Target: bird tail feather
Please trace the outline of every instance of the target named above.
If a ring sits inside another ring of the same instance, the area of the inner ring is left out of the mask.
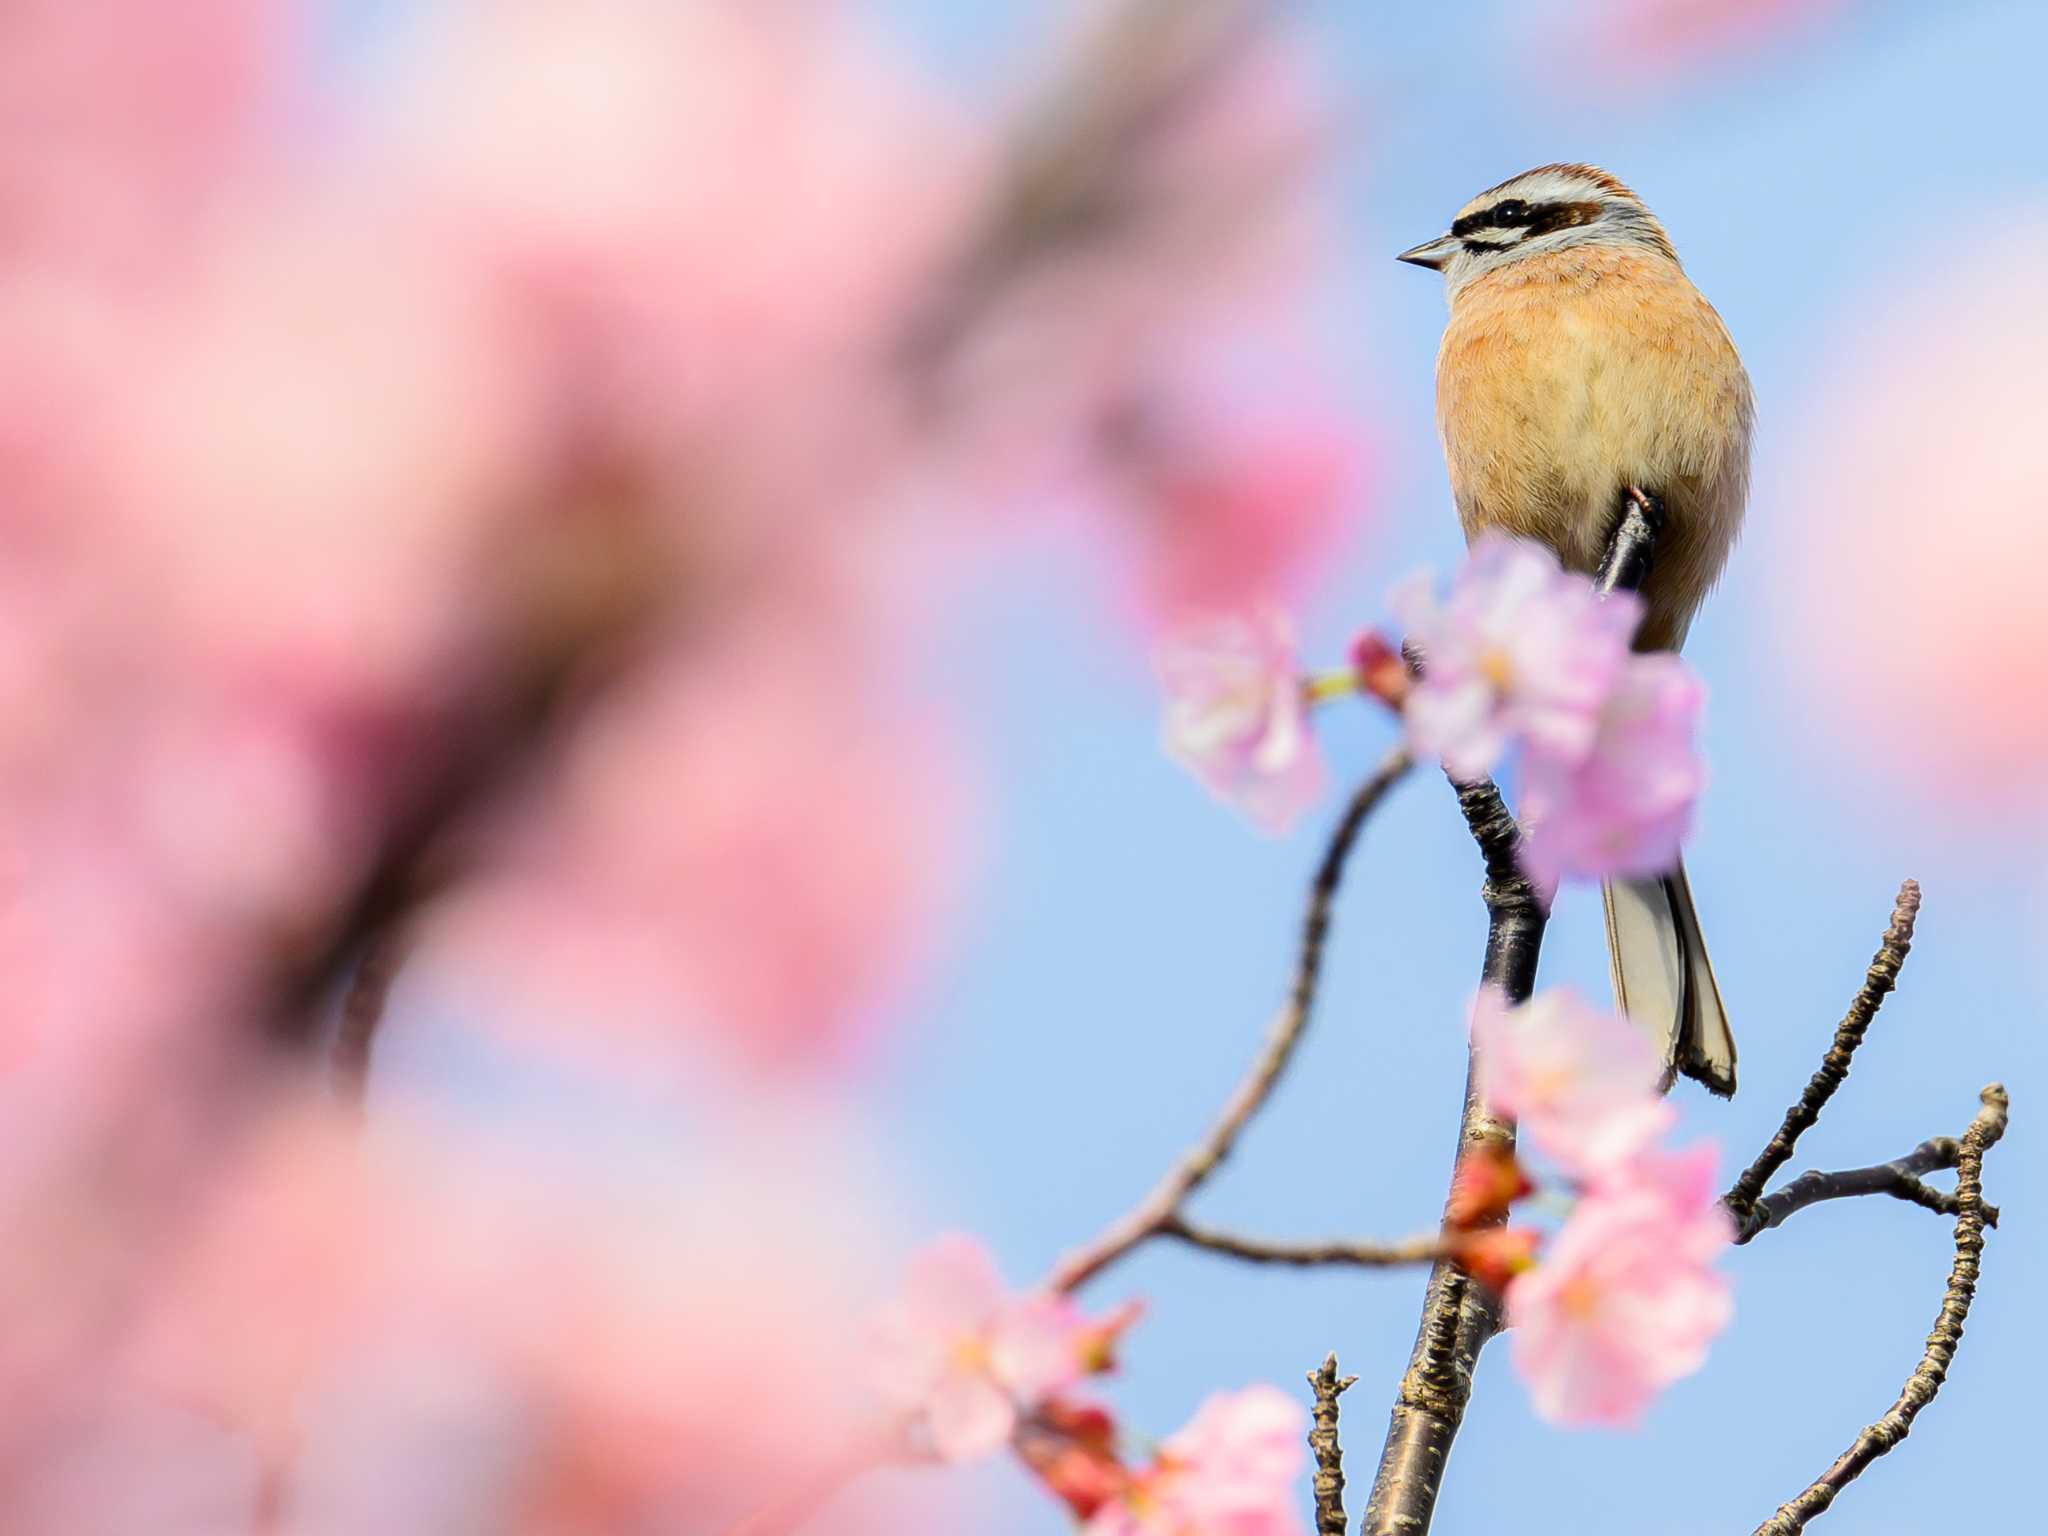
[[[1655,1033],[1664,1051],[1666,1087],[1681,1072],[1721,1096],[1733,1095],[1736,1084],[1736,1048],[1700,927],[1683,864],[1665,876],[1607,882],[1602,886],[1617,1007]]]

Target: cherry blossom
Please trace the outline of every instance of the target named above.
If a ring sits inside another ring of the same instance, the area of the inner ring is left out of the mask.
[[[1536,544],[1490,535],[1477,541],[1444,600],[1438,600],[1427,572],[1410,579],[1393,596],[1394,612],[1423,658],[1423,674],[1407,697],[1408,734],[1418,752],[1441,757],[1454,776],[1467,781],[1489,775],[1517,740],[1564,763],[1578,763],[1595,747],[1601,713],[1627,661],[1642,605],[1629,593],[1598,599],[1585,577],[1563,571],[1552,553]]]
[[[1589,1190],[1536,1266],[1513,1277],[1506,1292],[1513,1358],[1541,1418],[1559,1424],[1626,1425],[1637,1421],[1658,1392],[1702,1365],[1711,1342],[1733,1316],[1728,1284],[1711,1266],[1732,1240],[1733,1228],[1716,1195],[1716,1148],[1706,1143],[1675,1155],[1648,1149],[1609,1169]]]
[[[1254,1386],[1235,1393],[1218,1393],[1207,1399],[1187,1425],[1163,1442],[1153,1465],[1134,1474],[1127,1489],[1098,1509],[1085,1528],[1089,1536],[1292,1536],[1303,1529],[1296,1482],[1305,1460],[1306,1415],[1300,1404],[1274,1387]]]
[[[974,1238],[956,1233],[940,1238],[913,1260],[903,1297],[878,1317],[874,1338],[874,1380],[892,1407],[919,1415],[937,1454],[947,1461],[973,1460],[993,1453],[1008,1442],[1019,1424],[1019,1410],[1074,1382],[1083,1371],[1085,1325],[1076,1308],[1062,1296],[1007,1293],[990,1255]]]
[[[1625,1017],[1588,1005],[1573,988],[1549,988],[1519,1007],[1509,1007],[1497,988],[1482,989],[1473,1006],[1472,1025],[1480,1094],[1495,1112],[1516,1118],[1527,1139],[1578,1178],[1593,1177],[1633,1155],[1666,1131],[1676,1114],[1658,1092],[1662,1066],[1645,1030]]]
[[[1312,729],[1290,621],[1279,610],[1264,608],[1251,613],[1205,622],[1170,635],[1160,646],[1155,660],[1167,694],[1165,741],[1167,751],[1217,796],[1240,807],[1263,831],[1283,833],[1324,788],[1326,769]]]
[[[1695,740],[1705,697],[1704,685],[1678,656],[1660,654],[1631,657],[1597,716],[1597,732],[1585,755],[1575,759],[1544,751],[1531,751],[1525,766],[1521,807],[1527,826],[1521,859],[1530,876],[1547,889],[1566,877],[1590,879],[1661,874],[1675,868],[1707,775]]]

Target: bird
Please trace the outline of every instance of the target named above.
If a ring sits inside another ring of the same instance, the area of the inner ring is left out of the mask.
[[[1458,514],[1468,542],[1489,530],[1545,544],[1572,570],[1594,572],[1616,527],[1625,497],[1645,492],[1665,509],[1635,643],[1639,651],[1676,651],[1726,562],[1745,514],[1755,407],[1749,378],[1725,323],[1684,271],[1664,226],[1620,178],[1589,164],[1559,163],[1528,170],[1480,193],[1461,208],[1445,234],[1400,253],[1398,259],[1442,274],[1450,308],[1437,365],[1437,417]],[[1725,1097],[1736,1090],[1736,1047],[1682,862],[1661,878],[1611,880],[1602,885],[1616,1005],[1660,1038],[1667,1088],[1680,1072]]]

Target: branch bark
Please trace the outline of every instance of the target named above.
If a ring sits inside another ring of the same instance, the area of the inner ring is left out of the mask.
[[[1313,1427],[1308,1438],[1317,1463],[1314,1485],[1317,1536],[1346,1536],[1349,1520],[1343,1504],[1344,1479],[1339,1431],[1339,1396],[1355,1384],[1357,1376],[1338,1378],[1336,1354],[1329,1354],[1320,1368],[1307,1374],[1314,1393]]]
[[[1828,1508],[1843,1488],[1907,1437],[1915,1418],[1938,1394],[1960,1341],[1978,1281],[1986,1217],[1981,1186],[1983,1157],[2005,1132],[2009,1111],[2008,1095],[1996,1082],[1981,1090],[1981,1109],[1960,1141],[1957,1162],[1955,1257],[1942,1303],[1921,1359],[1889,1412],[1864,1430],[1817,1481],[1758,1528],[1754,1536],[1794,1536]]]
[[[1267,1240],[1193,1224],[1177,1214],[1168,1217],[1158,1229],[1158,1235],[1212,1252],[1253,1263],[1300,1267],[1343,1265],[1359,1267],[1390,1267],[1435,1262],[1453,1251],[1440,1232],[1388,1242],[1368,1240],[1339,1240],[1294,1242]]]
[[[1401,1381],[1362,1529],[1369,1536],[1417,1536],[1430,1528],[1447,1458],[1469,1402],[1478,1354],[1501,1327],[1500,1299],[1446,1258],[1432,1268],[1410,1366]],[[1494,783],[1486,781],[1457,787],[1460,807],[1482,855],[1487,876],[1481,892],[1489,917],[1481,984],[1498,988],[1512,1005],[1527,1001],[1533,990],[1548,912],[1519,865],[1520,830]],[[1616,524],[1593,584],[1601,594],[1638,589],[1648,577],[1665,513],[1657,498],[1630,486],[1620,501]],[[1457,1158],[1484,1149],[1513,1151],[1514,1125],[1489,1113],[1477,1095],[1477,1052],[1469,1052]]]
[[[1957,1195],[1926,1184],[1920,1176],[1928,1172],[1957,1168],[1962,1145],[1954,1136],[1929,1138],[1903,1157],[1870,1167],[1830,1172],[1807,1171],[1755,1204],[1736,1234],[1736,1244],[1744,1244],[1811,1205],[1833,1200],[1883,1194],[1915,1204],[1938,1214],[1954,1216],[1960,1211]],[[1986,1227],[1996,1228],[1999,1216],[1996,1206],[1982,1206]]]
[[[1861,987],[1837,1030],[1833,1043],[1798,1101],[1788,1109],[1776,1134],[1722,1199],[1741,1231],[1748,1229],[1759,1198],[1770,1178],[1792,1158],[1799,1137],[1817,1121],[1823,1109],[1846,1078],[1854,1055],[1884,999],[1893,989],[1911,947],[1922,893],[1916,881],[1909,879],[1901,884],[1890,923]]]
[[[1270,1095],[1299,1044],[1313,1008],[1334,900],[1349,858],[1367,820],[1389,792],[1408,772],[1413,763],[1405,749],[1396,749],[1354,793],[1329,842],[1312,885],[1289,1000],[1274,1021],[1262,1051],[1205,1136],[1168,1171],[1138,1205],[1087,1244],[1062,1257],[1046,1284],[1057,1292],[1071,1292],[1177,1221],[1183,1203],[1229,1156],[1240,1134]]]

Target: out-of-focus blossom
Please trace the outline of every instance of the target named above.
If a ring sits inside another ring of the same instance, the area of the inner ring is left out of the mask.
[[[183,1189],[182,1220],[133,1234],[73,1211],[64,1241],[10,1254],[0,1270],[10,1301],[50,1320],[89,1295],[102,1310],[88,1363],[11,1415],[0,1443],[8,1469],[10,1525],[27,1531],[218,1530],[249,1524],[256,1472],[283,1477],[295,1517],[320,1530],[474,1528],[536,1536],[706,1520],[722,1527],[758,1509],[764,1490],[816,1476],[860,1440],[854,1400],[790,1384],[840,1378],[856,1363],[848,1317],[871,1256],[862,1247],[862,1193],[812,1166],[797,1181],[734,1162],[681,1179],[655,1169],[556,1158],[387,1116],[367,1142],[354,1118],[306,1103],[232,1129],[234,1160],[224,1175]],[[83,1478],[95,1451],[121,1461],[123,1477]],[[23,1457],[24,1445],[62,1443],[64,1455]]]
[[[919,1416],[939,1457],[960,1462],[989,1455],[1008,1443],[1019,1422],[1019,1412],[1077,1380],[1084,1366],[1082,1340],[1085,1324],[1073,1304],[1059,1295],[1008,1293],[986,1249],[966,1234],[951,1234],[936,1241],[913,1261],[903,1297],[883,1313],[876,1325],[874,1380],[893,1407]]]
[[[1473,1007],[1472,1028],[1481,1098],[1496,1112],[1516,1118],[1529,1139],[1578,1178],[1592,1178],[1638,1152],[1670,1126],[1675,1114],[1658,1092],[1661,1065],[1643,1029],[1620,1015],[1588,1005],[1569,987],[1550,988],[1519,1007],[1509,1007],[1497,988],[1482,988]]]
[[[1133,571],[1131,585],[1143,619],[1168,627],[1200,615],[1241,611],[1261,601],[1297,595],[1343,534],[1348,499],[1360,480],[1357,429],[1336,419],[1326,404],[1303,395],[1299,382],[1282,369],[1227,353],[1180,367],[1168,385],[1141,396],[1104,431],[1103,451],[1120,494],[1109,497],[1110,530]]]
[[[1488,535],[1476,543],[1444,601],[1436,598],[1432,576],[1423,572],[1396,591],[1392,604],[1409,640],[1422,651],[1423,675],[1408,695],[1406,715],[1411,740],[1418,751],[1441,757],[1454,777],[1469,780],[1487,776],[1517,739],[1562,762],[1577,764],[1594,748],[1603,708],[1624,668],[1642,605],[1631,593],[1598,599],[1586,577],[1563,571],[1553,553],[1532,543]]]
[[[63,0],[15,0],[0,11],[0,221],[10,231],[6,262],[51,262],[98,279],[147,280],[172,252],[166,242],[183,234],[259,152],[261,130],[283,128],[295,56],[303,45],[313,7],[305,0],[196,0],[172,8],[130,3],[79,5]]]
[[[1480,1227],[1504,1217],[1511,1205],[1533,1191],[1535,1187],[1511,1150],[1488,1145],[1462,1154],[1455,1169],[1444,1218],[1446,1227],[1464,1229]]]
[[[429,231],[470,253],[549,358],[563,407],[578,431],[658,472],[702,562],[765,559],[793,534],[820,538],[855,508],[903,453],[888,357],[919,289],[980,205],[981,127],[947,107],[850,7],[674,5],[660,0],[468,0],[436,9],[413,42],[409,71],[393,85],[387,156]]]
[[[733,615],[716,643],[658,666],[598,702],[567,752],[503,816],[475,878],[432,915],[421,959],[464,990],[480,990],[510,1026],[530,1025],[566,1047],[711,1045],[714,1057],[758,1069],[823,1073],[846,1066],[943,940],[943,913],[960,869],[966,795],[949,735],[928,713],[893,698],[856,664],[865,637],[790,600],[748,620]]]
[[[1554,1423],[1623,1425],[1635,1422],[1660,1390],[1697,1369],[1733,1313],[1728,1284],[1711,1266],[1732,1239],[1732,1226],[1716,1195],[1714,1147],[1704,1144],[1675,1155],[1649,1149],[1612,1168],[1589,1190],[1536,1266],[1511,1279],[1506,1294],[1513,1357],[1541,1417]]]
[[[1590,52],[1615,71],[1617,81],[1641,84],[1669,82],[1676,75],[1697,73],[1712,66],[1742,63],[1817,32],[1847,11],[1851,0],[1565,0],[1561,14],[1555,7],[1535,7],[1553,47],[1581,58]]]
[[[1547,888],[1568,877],[1591,879],[1662,874],[1676,866],[1707,776],[1696,741],[1706,688],[1678,656],[1663,653],[1631,657],[1601,709],[1591,747],[1577,762],[1533,750],[1526,760],[1520,805],[1527,827],[1521,858],[1531,877]]]
[[[1120,1496],[1101,1506],[1085,1528],[1090,1536],[1292,1536],[1302,1530],[1296,1481],[1305,1460],[1306,1415],[1298,1403],[1274,1387],[1254,1386],[1241,1391],[1211,1395],[1186,1426],[1163,1442],[1152,1466],[1136,1473]]]
[[[2048,345],[2048,298],[2026,276],[2048,260],[2048,207],[1996,207],[2001,233],[1995,252],[1953,242],[1887,272],[1847,303],[1834,341],[1814,351],[1828,362],[1811,386],[1813,420],[1789,466],[1758,494],[1803,512],[1771,530],[1772,552],[1757,565],[1771,577],[1772,633],[1758,670],[1788,695],[1783,706],[1822,771],[1889,778],[1912,795],[1909,821],[1934,813],[1991,827],[2009,841],[2015,806],[2040,810],[2048,777],[2048,614],[2037,576],[2048,564],[2048,494],[2034,449],[2043,429],[2038,360]]]
[[[1327,773],[1311,724],[1289,618],[1276,609],[1262,608],[1246,614],[1204,622],[1166,638],[1157,650],[1157,667],[1167,695],[1164,736],[1167,751],[1217,796],[1240,807],[1263,830],[1283,833],[1322,791]]]

